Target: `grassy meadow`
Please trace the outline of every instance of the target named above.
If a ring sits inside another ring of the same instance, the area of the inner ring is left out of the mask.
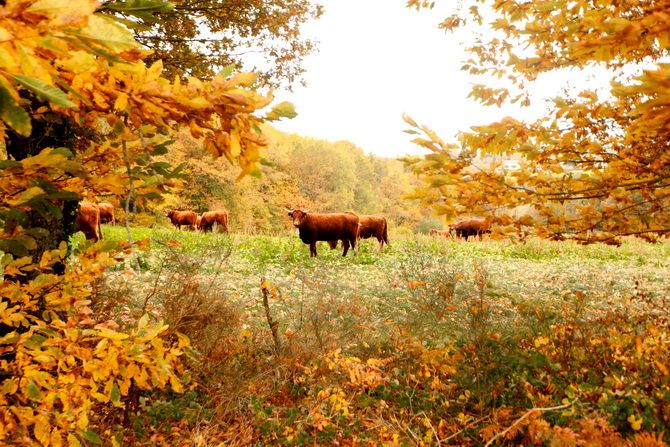
[[[186,394],[160,393],[143,396],[128,436],[153,437],[169,445],[378,445],[612,445],[663,445],[670,440],[670,376],[669,336],[670,243],[652,245],[630,239],[620,247],[531,240],[523,244],[492,240],[466,242],[420,236],[395,239],[381,253],[376,240],[361,241],[354,256],[341,257],[341,248],[331,251],[324,241],[318,244],[319,257],[310,259],[308,247],[294,235],[270,236],[208,234],[162,229],[131,228],[132,240],[144,242],[118,258],[95,285],[92,308],[97,317],[132,326],[145,314],[190,337],[192,349],[184,354]],[[103,225],[106,242],[127,239],[127,228]],[[84,241],[79,233],[73,247],[80,249]]]

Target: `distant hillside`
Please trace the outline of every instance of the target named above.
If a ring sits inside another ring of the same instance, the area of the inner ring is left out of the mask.
[[[162,208],[189,209],[200,212],[216,209],[225,209],[230,213],[231,230],[252,233],[285,232],[290,223],[284,208],[310,208],[318,212],[352,211],[361,214],[383,214],[390,220],[392,225],[414,230],[420,220],[430,214],[429,210],[421,209],[417,201],[403,200],[402,196],[411,192],[417,181],[413,175],[403,170],[402,163],[394,159],[365,154],[363,150],[348,141],[331,142],[281,132],[266,125],[263,130],[271,143],[262,155],[267,162],[262,165],[259,177],[248,176],[236,183],[239,171],[225,160],[214,160],[197,141],[183,133],[179,135],[166,160],[175,165],[187,161],[186,176],[181,185],[165,195],[166,201],[152,210],[157,217]]]

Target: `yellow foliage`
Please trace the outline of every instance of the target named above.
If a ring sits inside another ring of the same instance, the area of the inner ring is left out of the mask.
[[[545,73],[563,70],[567,67],[584,68],[599,65],[611,72],[611,82],[596,89],[591,82],[585,89],[573,88],[563,95],[552,99],[553,108],[530,124],[508,118],[486,125],[478,125],[460,134],[457,151],[408,117],[402,117],[414,130],[408,131],[425,135],[412,141],[432,151],[422,159],[408,158],[404,161],[429,187],[418,187],[415,195],[439,214],[475,214],[489,217],[493,224],[501,226],[500,234],[522,238],[532,235],[556,239],[573,239],[581,243],[597,242],[618,243],[615,237],[630,234],[652,241],[670,232],[669,196],[670,155],[667,149],[667,124],[670,120],[670,66],[663,63],[669,46],[667,21],[658,18],[667,16],[667,5],[656,2],[614,2],[603,8],[586,1],[558,7],[553,1],[533,0],[524,3],[469,0],[458,5],[456,13],[441,25],[444,29],[488,27],[482,38],[466,49],[472,57],[462,69],[473,75],[488,75],[506,80],[505,87],[474,84],[470,96],[487,105],[518,102],[528,94],[527,85]],[[564,217],[549,227],[540,220],[519,219],[514,209],[531,204],[539,215]],[[520,160],[523,172],[507,175],[496,167],[496,163],[510,157]],[[570,202],[576,205],[569,210],[556,210],[553,204]],[[438,186],[432,182],[436,175],[447,173]],[[485,155],[494,156],[493,163],[481,158]]]

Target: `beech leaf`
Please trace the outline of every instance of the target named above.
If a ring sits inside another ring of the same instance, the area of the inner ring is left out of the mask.
[[[58,106],[68,108],[73,108],[76,106],[69,99],[66,93],[54,86],[46,83],[38,79],[26,76],[8,73],[7,74],[19,83],[36,94],[39,99],[45,100]]]

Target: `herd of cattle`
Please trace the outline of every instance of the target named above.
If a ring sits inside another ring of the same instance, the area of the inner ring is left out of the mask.
[[[219,226],[223,232],[229,233],[228,219],[228,215],[227,211],[221,210],[211,211],[205,212],[200,215],[192,211],[178,211],[167,208],[164,212],[165,216],[170,219],[171,223],[180,230],[182,225],[188,226],[192,230],[199,230],[205,232],[213,230],[215,224]]]
[[[389,244],[387,219],[380,215],[360,215],[350,212],[322,214],[300,209],[290,210],[286,209],[301,240],[310,247],[310,256],[317,256],[316,242],[327,241],[331,249],[335,249],[339,241],[342,241],[343,251],[342,256],[346,256],[349,248],[354,249],[358,239],[376,238],[382,251],[385,244]],[[167,208],[163,213],[179,231],[182,226],[205,232],[212,230],[216,224],[224,232],[229,233],[228,213],[222,210],[205,212],[200,215],[192,211],[178,211]],[[114,209],[111,204],[82,202],[75,221],[78,231],[82,231],[87,239],[97,241],[103,238],[100,223],[110,222],[115,225]],[[431,229],[429,235],[450,237],[452,232],[459,238],[463,238],[467,241],[469,236],[478,236],[481,240],[484,233],[490,233],[490,225],[484,220],[467,220],[449,225],[449,230],[442,231]]]
[[[75,219],[77,231],[82,231],[86,239],[90,239],[96,241],[103,238],[100,224],[110,222],[115,225],[114,209],[112,205],[108,203],[95,203],[81,202],[79,212]],[[228,223],[228,213],[225,211],[209,211],[199,215],[192,211],[178,211],[167,209],[163,212],[179,230],[183,224],[194,230],[199,230],[205,232],[213,230],[215,224],[219,226],[226,234],[229,230]]]
[[[380,250],[383,249],[384,244],[388,244],[388,225],[385,217],[374,215],[359,215],[350,212],[325,214],[313,213],[308,210],[302,210],[298,209],[292,210],[285,209],[293,220],[293,224],[302,242],[310,246],[310,256],[317,256],[316,241],[325,241],[329,243],[331,249],[335,249],[341,239],[343,247],[343,257],[347,254],[350,247],[354,249],[357,240],[367,238],[375,237],[380,244]]]
[[[450,237],[453,232],[457,238],[463,238],[467,241],[470,236],[479,236],[480,241],[485,233],[491,233],[490,224],[485,220],[471,219],[452,224],[449,225],[449,230],[439,230],[431,229],[428,233],[432,236],[439,236]]]

